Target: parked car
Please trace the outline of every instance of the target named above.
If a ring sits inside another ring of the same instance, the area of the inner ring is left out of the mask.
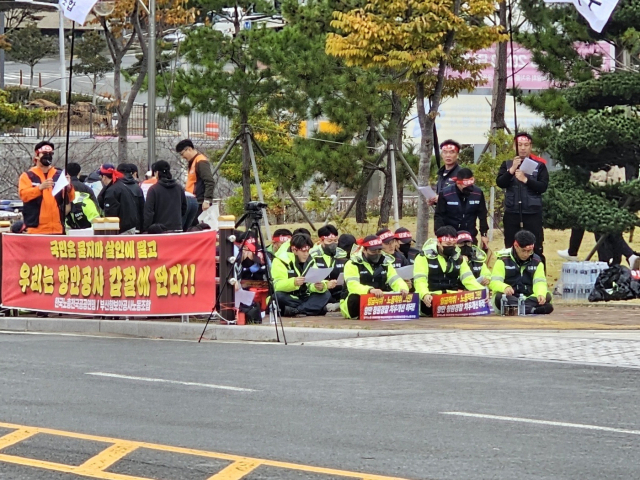
[[[19,200],[0,200],[0,210],[12,212],[19,213],[23,211],[23,202]]]

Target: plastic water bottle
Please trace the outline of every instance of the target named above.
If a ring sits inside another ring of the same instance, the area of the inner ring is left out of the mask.
[[[518,299],[518,316],[522,316],[526,315],[525,304],[525,298],[523,294],[521,293]]]
[[[507,298],[506,294],[503,294],[501,298],[501,302],[500,307],[501,315],[504,316],[506,315],[507,303]]]

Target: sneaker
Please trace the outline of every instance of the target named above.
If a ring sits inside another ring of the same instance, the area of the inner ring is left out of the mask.
[[[299,311],[297,309],[287,306],[285,306],[282,316],[287,317],[295,317],[299,315]]]
[[[330,313],[339,311],[340,309],[340,304],[338,303],[330,303],[326,305],[326,311]]]
[[[629,267],[633,270],[639,270],[640,268],[640,256],[634,253],[634,254],[629,257],[628,259]]]
[[[557,254],[562,258],[569,261],[578,261],[578,257],[577,256],[573,256],[569,254],[568,249],[564,250],[561,250],[557,251]]]

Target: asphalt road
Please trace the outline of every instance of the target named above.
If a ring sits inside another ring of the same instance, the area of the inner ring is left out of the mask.
[[[38,88],[38,74],[41,75],[43,88],[46,88],[59,91],[60,87],[60,66],[59,59],[50,57],[44,59],[35,66],[33,86]],[[5,85],[18,85],[20,82],[20,71],[22,71],[23,79],[23,85],[28,87],[30,79],[30,70],[28,65],[18,63],[11,61],[5,61]],[[92,93],[92,81],[86,76],[74,74],[73,81],[73,91],[77,93],[83,93],[89,95]],[[98,94],[104,93],[113,94],[114,88],[114,77],[113,73],[107,73],[103,79],[98,82],[97,89]],[[123,68],[127,68],[136,62],[135,54],[126,54],[123,60]],[[136,98],[136,103],[141,104],[148,103],[147,92],[139,92]],[[130,89],[130,85],[122,77],[122,90],[126,93]],[[159,97],[156,100],[157,105],[164,105],[164,99]],[[64,79],[68,89],[68,70]]]
[[[640,427],[638,370],[546,362],[301,346],[219,343],[198,344],[185,342],[78,337],[0,334],[0,362],[2,385],[0,392],[0,422],[68,431],[376,474],[419,479],[640,479]],[[226,465],[217,460],[195,461],[180,454],[139,451],[112,466],[114,472],[153,478],[207,478]],[[0,453],[76,465],[106,448],[102,443],[40,435],[3,449]],[[81,477],[2,462],[0,454],[0,479],[69,479]],[[329,479],[342,477],[261,466],[243,479]],[[442,412],[462,412],[465,416],[446,414]],[[12,430],[0,428],[0,437]],[[151,379],[192,384],[157,382]]]

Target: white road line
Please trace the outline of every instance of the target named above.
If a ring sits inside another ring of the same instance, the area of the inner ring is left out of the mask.
[[[226,390],[244,392],[256,392],[257,390],[244,388],[220,385],[191,382],[186,382],[171,380],[155,378],[142,377],[123,375],[111,373],[99,372],[87,372],[86,374],[88,375],[113,378],[129,380],[150,382],[159,383],[180,384],[178,385],[194,386],[206,388]]]
[[[611,432],[635,435],[640,435],[640,430],[633,430],[600,426],[585,424],[580,424],[563,422],[539,420],[526,418],[481,414],[462,412],[440,412],[441,414],[446,415],[468,417],[502,421],[535,424],[562,427]]]

